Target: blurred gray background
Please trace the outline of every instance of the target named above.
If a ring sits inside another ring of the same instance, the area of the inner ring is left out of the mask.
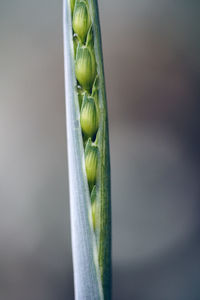
[[[200,55],[200,0],[101,0],[99,3],[108,101],[110,133],[112,177],[113,251],[113,299],[158,300],[200,300],[200,248],[199,157],[200,145],[199,141]],[[73,299],[73,281],[70,230],[66,141],[63,63],[62,16],[62,1],[46,0],[0,0],[0,300],[60,300]]]

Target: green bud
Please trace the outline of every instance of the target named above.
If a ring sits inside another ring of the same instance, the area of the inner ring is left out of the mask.
[[[88,97],[85,95],[83,100],[82,109],[81,107],[80,121],[82,130],[84,134],[88,137],[94,138],[92,137],[96,134],[98,127],[98,117],[95,103],[93,98],[92,97]]]
[[[93,145],[91,141],[91,139],[89,139],[86,145],[85,154],[85,164],[87,177],[90,189],[91,190],[96,181],[97,172],[98,158],[98,147]]]
[[[73,15],[73,13],[74,8],[75,0],[70,0],[71,7],[71,11]]]
[[[89,90],[91,89],[95,78],[96,72],[96,66],[94,54],[92,50],[91,49],[84,46],[82,47],[81,48],[79,43],[76,52],[75,72],[77,80],[84,89]]]
[[[75,7],[73,17],[73,28],[74,32],[78,35],[82,42],[83,43],[84,43],[87,33],[91,24],[91,20],[89,15],[88,8],[85,2],[83,1],[79,2],[78,2]]]

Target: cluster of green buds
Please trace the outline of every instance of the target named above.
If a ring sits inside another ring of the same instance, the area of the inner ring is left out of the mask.
[[[88,91],[90,91],[94,82],[96,74],[96,64],[94,52],[93,47],[93,39],[91,19],[90,17],[88,5],[85,0],[77,0],[74,7],[73,12],[73,20],[72,24],[74,33],[74,40],[75,62],[75,72],[77,80],[82,88]]]
[[[97,73],[96,62],[94,52],[94,44],[92,22],[89,11],[87,0],[71,0],[72,20],[75,61],[75,73],[77,81],[77,88],[80,107],[80,123],[86,145],[85,152],[85,162],[86,170],[89,186],[92,187],[95,183],[96,179],[97,155],[98,150],[97,146],[91,144],[95,139],[99,124],[99,108],[96,99],[93,95],[94,85],[96,88],[96,80],[95,80]]]
[[[75,64],[75,73],[77,81],[77,91],[80,109],[80,121],[85,149],[85,166],[88,184],[91,195],[92,220],[94,232],[96,227],[95,217],[96,205],[96,190],[97,172],[99,157],[99,150],[97,144],[98,137],[99,119],[98,89],[98,83],[97,68],[94,50],[94,42],[92,22],[89,11],[88,3],[87,0],[71,0],[72,21]]]
[[[87,201],[88,220],[90,224],[90,228],[93,232],[96,240],[96,245],[93,250],[94,256],[94,263],[98,262],[98,271],[101,277],[103,292],[105,289],[105,299],[110,299],[110,269],[111,271],[110,254],[110,182],[109,151],[108,142],[106,99],[104,83],[103,66],[98,16],[97,5],[97,0],[67,0],[71,5],[72,30],[74,58],[74,71],[76,79],[75,88],[77,97],[73,97],[76,102],[78,97],[78,103],[74,103],[76,110],[79,103],[79,123],[81,130],[83,144],[84,154],[83,170],[85,175],[86,184],[88,184],[88,190],[90,198],[89,206]]]

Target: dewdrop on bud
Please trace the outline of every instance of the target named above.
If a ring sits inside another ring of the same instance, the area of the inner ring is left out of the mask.
[[[88,8],[85,2],[83,1],[79,2],[75,5],[73,16],[73,28],[74,32],[78,35],[82,42],[83,44],[90,26],[91,22],[88,10]]]
[[[88,97],[85,95],[84,97],[80,115],[80,121],[82,130],[84,134],[88,137],[94,138],[92,137],[96,134],[98,127],[98,117],[95,103],[93,98],[92,97]]]
[[[90,188],[92,188],[96,181],[97,170],[98,160],[98,147],[93,145],[92,144],[91,139],[89,139],[86,145],[85,154],[85,165],[87,177]]]
[[[84,46],[82,48],[79,43],[76,52],[75,72],[77,80],[84,89],[89,90],[91,89],[95,78],[96,72],[96,66],[95,59],[93,51],[89,48]]]

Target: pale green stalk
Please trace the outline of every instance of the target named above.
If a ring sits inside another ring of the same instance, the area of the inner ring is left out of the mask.
[[[68,158],[69,169],[72,245],[74,273],[75,293],[75,299],[89,299],[93,300],[98,299],[111,299],[111,214],[110,191],[110,170],[108,124],[105,87],[102,52],[97,0],[64,0],[64,45],[65,67],[66,104],[67,126]]]

